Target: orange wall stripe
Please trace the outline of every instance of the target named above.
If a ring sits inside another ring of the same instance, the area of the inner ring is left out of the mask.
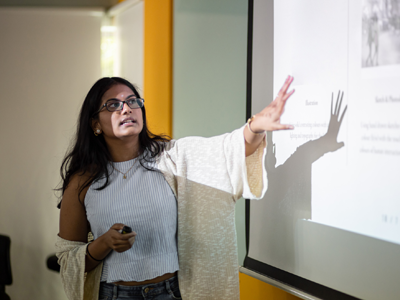
[[[301,299],[278,288],[261,281],[243,273],[239,273],[240,289],[240,300],[263,300],[267,299],[274,300],[301,300]]]
[[[172,135],[172,48],[173,42],[172,37],[173,25],[173,0],[144,0],[144,94],[147,117],[150,130],[157,134],[164,133],[170,136]]]

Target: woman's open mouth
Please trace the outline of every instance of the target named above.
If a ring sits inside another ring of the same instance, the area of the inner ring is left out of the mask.
[[[132,125],[136,123],[136,122],[137,121],[132,118],[127,118],[123,120],[122,121],[120,124],[120,126],[127,126]]]

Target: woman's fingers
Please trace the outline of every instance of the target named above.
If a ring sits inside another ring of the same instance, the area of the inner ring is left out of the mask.
[[[113,250],[117,251],[118,252],[123,252],[130,249],[133,245],[137,234],[134,232],[132,232],[128,234],[123,234],[117,233],[120,235],[113,239]]]
[[[132,236],[127,239],[116,239],[113,241],[113,245],[115,246],[128,244],[130,240],[131,239],[136,237],[134,236]]]
[[[281,108],[283,108],[286,103],[286,102],[289,98],[294,92],[295,91],[294,89],[284,95],[281,100],[279,105],[280,105]]]
[[[278,96],[283,96],[286,92],[291,82],[291,76],[289,75],[285,81],[283,85],[278,94]]]
[[[289,76],[288,77],[278,93],[276,98],[273,100],[269,106],[271,106],[278,105],[280,102],[285,101],[289,98],[292,93],[293,95],[294,90],[293,90],[288,93],[287,92],[288,89],[293,80],[293,77]]]
[[[284,96],[284,101],[286,101],[295,91],[293,88],[291,91]]]
[[[116,232],[116,234],[112,237],[113,241],[114,246],[115,245],[119,244],[124,243],[130,239],[136,236],[137,234],[134,232],[123,234]]]
[[[129,233],[122,234],[120,231],[126,225],[119,223],[117,223],[112,226],[108,232],[109,236],[109,247],[118,252],[123,252],[131,248],[135,240],[137,233],[133,231]]]
[[[276,131],[279,130],[289,130],[294,129],[294,126],[292,125],[277,124],[273,127],[276,127],[272,130]]]
[[[283,113],[286,102],[289,98],[294,92],[294,89],[288,92],[289,87],[293,81],[293,76],[288,76],[285,82],[279,92],[277,96],[267,107],[263,109],[260,113],[263,117],[263,126],[258,126],[265,130],[271,131],[272,130],[286,130],[293,129],[293,125],[286,125],[280,124],[280,118]]]
[[[284,97],[289,87],[293,80],[293,77],[289,75],[286,80],[284,84],[278,94],[278,97]]]
[[[281,90],[276,100],[278,101],[277,105],[279,110],[279,113],[282,114],[284,109],[284,106],[289,97],[294,93],[294,89],[289,92],[287,92],[288,89],[293,80],[293,77],[289,76]]]
[[[131,238],[130,237],[129,241],[131,245],[132,246],[135,240],[135,236]]]
[[[290,96],[294,93],[295,90],[294,89],[292,90],[283,97],[277,106],[277,111],[279,119],[280,117],[283,113],[286,102]]]
[[[115,231],[121,230],[124,226],[124,224],[120,223],[115,223],[117,224],[112,225],[110,229],[117,230]]]
[[[127,240],[131,238],[132,237],[136,236],[137,234],[136,232],[132,231],[131,233],[127,233],[123,234],[120,233],[120,236],[119,236],[121,240]]]

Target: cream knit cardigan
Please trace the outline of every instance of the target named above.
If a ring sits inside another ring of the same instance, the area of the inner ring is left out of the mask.
[[[249,199],[261,199],[267,188],[267,181],[264,163],[266,145],[265,138],[254,154],[246,158],[243,132],[244,126],[231,133],[209,138],[189,137],[169,142],[166,149],[158,159],[158,165],[174,193],[178,204],[178,249],[180,270],[178,276],[182,299],[187,300],[239,300],[238,264],[235,225],[235,203],[241,197]],[[61,269],[60,273],[66,294],[70,300],[98,300],[98,294],[102,267],[102,263],[86,274],[84,273],[85,263],[86,243],[70,241],[57,237],[56,247]]]

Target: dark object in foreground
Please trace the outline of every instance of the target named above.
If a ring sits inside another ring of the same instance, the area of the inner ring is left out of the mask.
[[[128,226],[124,226],[122,230],[122,234],[124,234],[131,233],[132,232],[132,228]]]
[[[48,257],[46,262],[47,264],[48,269],[58,272],[60,272],[60,265],[58,263],[58,259],[56,255],[55,254]]]
[[[10,260],[10,247],[11,241],[9,237],[8,236],[0,235],[0,300],[10,300],[10,297],[6,294],[5,289],[5,285],[11,285],[12,283],[11,261]]]

